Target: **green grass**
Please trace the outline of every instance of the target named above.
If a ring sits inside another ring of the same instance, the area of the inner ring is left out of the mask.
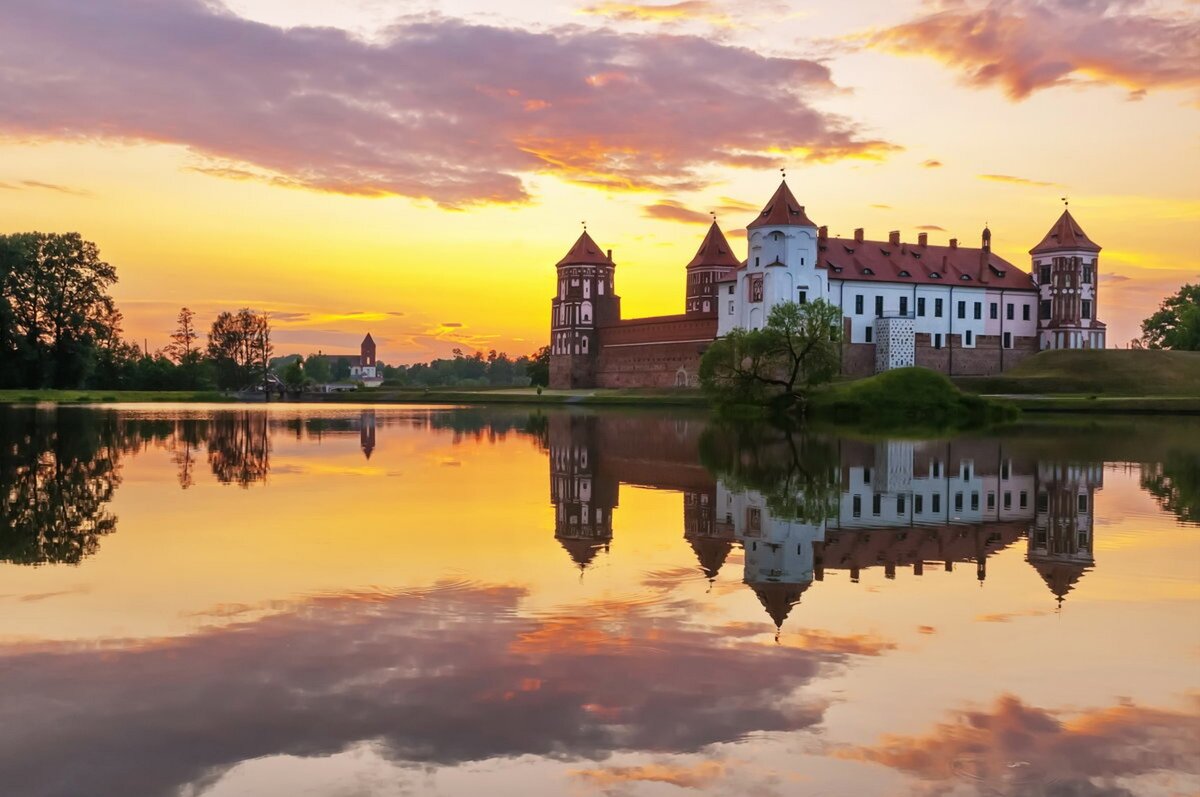
[[[1200,398],[1200,352],[1148,350],[1071,350],[1040,352],[1000,375],[987,377],[955,377],[954,382],[964,390],[984,394],[1012,394],[1145,397],[1186,396]]]
[[[857,424],[867,429],[898,428],[944,429],[972,427],[1011,420],[1019,413],[1009,402],[986,398],[961,391],[945,376],[929,369],[914,367],[893,370],[855,381],[832,384],[814,394],[810,406],[810,413],[815,419]]]
[[[103,390],[39,390],[17,389],[15,390],[0,390],[0,404],[44,402],[63,403],[124,403],[165,402],[222,402],[236,400],[217,391],[125,391]]]

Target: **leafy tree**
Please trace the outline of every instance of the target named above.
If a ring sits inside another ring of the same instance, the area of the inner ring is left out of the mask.
[[[101,259],[97,245],[76,233],[52,234],[32,232],[0,237],[0,322],[0,370],[10,382],[21,386],[70,388],[84,384],[94,367],[98,343],[115,336],[120,317],[108,292],[117,279],[115,268]]]
[[[310,354],[304,361],[304,371],[313,382],[319,384],[324,384],[332,381],[332,373],[327,359],[319,354]]]
[[[1142,322],[1142,331],[1149,348],[1189,351],[1200,351],[1200,283],[1185,285],[1175,294],[1166,298],[1162,303],[1159,310]]]
[[[771,404],[782,409],[803,407],[812,388],[831,380],[838,370],[841,313],[837,307],[822,300],[804,304],[785,302],[772,308],[765,327],[758,330],[736,329],[713,343],[703,355],[700,366],[700,382],[705,391],[720,404]]]
[[[198,358],[199,354],[196,344],[198,337],[194,322],[194,312],[184,306],[178,313],[176,328],[170,337],[171,342],[168,346],[166,351],[177,363],[182,364],[193,362]]]
[[[1161,462],[1142,465],[1141,487],[1154,496],[1163,509],[1173,513],[1184,523],[1200,523],[1200,460],[1192,450],[1180,451],[1170,451]]]
[[[526,368],[526,372],[530,379],[532,385],[546,387],[549,382],[550,360],[551,347],[547,345],[540,348],[530,360]]]
[[[346,357],[338,357],[335,362],[333,368],[333,381],[342,381],[346,380],[350,377],[351,369],[349,361]]]
[[[208,339],[208,354],[215,367],[217,385],[224,389],[242,389],[262,383],[265,378],[272,349],[268,318],[244,307],[236,313],[221,312],[211,326]]]
[[[306,381],[306,376],[301,362],[298,358],[288,364],[284,369],[282,379],[286,387],[293,392],[298,392],[302,390]]]

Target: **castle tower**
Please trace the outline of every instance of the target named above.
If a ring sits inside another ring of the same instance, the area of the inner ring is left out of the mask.
[[[360,367],[374,367],[376,364],[376,345],[369,332],[363,340],[361,344],[360,351],[361,356],[360,363]]]
[[[607,549],[613,537],[612,513],[618,502],[618,488],[616,479],[607,479],[600,466],[597,438],[597,421],[596,417],[556,414],[549,417],[548,426],[551,501],[555,508],[555,536],[581,572],[589,565],[601,549]]]
[[[783,181],[757,217],[748,224],[748,257],[745,267],[730,273],[717,287],[725,306],[718,313],[718,335],[724,335],[735,328],[758,329],[763,327],[772,307],[786,301],[806,302],[827,296],[826,276],[818,268],[818,230]]]
[[[1069,463],[1043,463],[1038,466],[1038,484],[1034,527],[1028,542],[1026,561],[1037,570],[1060,605],[1082,576],[1095,566],[1093,528],[1095,490],[1103,487],[1103,470],[1101,466]]]
[[[733,253],[723,233],[714,219],[694,258],[686,266],[687,277],[685,313],[690,316],[716,316],[719,298],[716,294],[717,283],[731,276],[741,264]]]
[[[1062,214],[1040,243],[1031,250],[1033,276],[1039,287],[1039,336],[1041,349],[1105,348],[1105,324],[1098,320],[1097,305],[1098,257],[1101,247],[1090,240],[1067,209]]]
[[[596,362],[599,354],[597,326],[614,323],[620,318],[620,301],[614,292],[614,277],[615,265],[611,258],[611,252],[604,253],[585,230],[568,252],[556,265],[558,291],[552,302],[550,374],[549,387],[557,389],[587,388],[595,385]]]

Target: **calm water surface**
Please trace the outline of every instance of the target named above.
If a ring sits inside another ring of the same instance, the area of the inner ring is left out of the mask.
[[[136,407],[0,410],[0,793],[7,795],[319,795],[331,797],[390,795],[1197,795],[1200,784],[1200,428],[1196,420],[1030,421],[1001,435],[925,440],[805,435],[714,425],[701,416],[516,410]]]

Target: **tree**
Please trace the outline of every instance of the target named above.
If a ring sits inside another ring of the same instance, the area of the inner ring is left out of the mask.
[[[27,387],[75,387],[84,384],[93,369],[98,341],[114,337],[120,316],[108,291],[117,279],[115,268],[100,258],[98,247],[77,233],[51,234],[32,232],[0,237],[0,322],[0,371],[8,375],[8,380]]]
[[[333,369],[333,381],[342,381],[350,378],[351,368],[349,361],[346,357],[338,357],[335,362]]]
[[[297,393],[301,391],[305,384],[306,378],[302,364],[299,357],[288,364],[284,369],[282,379],[286,387],[291,391]]]
[[[324,384],[332,381],[332,373],[327,359],[319,353],[317,354],[310,354],[304,361],[304,371],[310,380],[318,384]]]
[[[819,300],[804,304],[785,302],[772,308],[765,327],[757,330],[736,329],[713,343],[702,356],[699,376],[704,391],[721,404],[771,404],[781,409],[802,409],[812,388],[831,380],[838,370],[841,312],[835,305]]]
[[[216,378],[218,386],[224,389],[241,389],[260,384],[265,380],[271,352],[269,321],[265,315],[260,315],[246,307],[235,313],[221,312],[211,326],[208,339],[208,353],[216,368]]]
[[[194,312],[186,307],[182,307],[179,312],[175,331],[170,336],[170,343],[165,351],[179,364],[184,365],[195,362],[198,358],[199,354],[196,344],[198,337],[194,323]]]
[[[532,385],[545,387],[549,384],[550,360],[551,347],[547,345],[540,348],[535,354],[526,367],[526,372],[530,379]]]
[[[1162,303],[1159,310],[1142,322],[1142,331],[1149,348],[1189,351],[1200,351],[1200,283],[1185,285],[1175,294],[1166,298]]]

